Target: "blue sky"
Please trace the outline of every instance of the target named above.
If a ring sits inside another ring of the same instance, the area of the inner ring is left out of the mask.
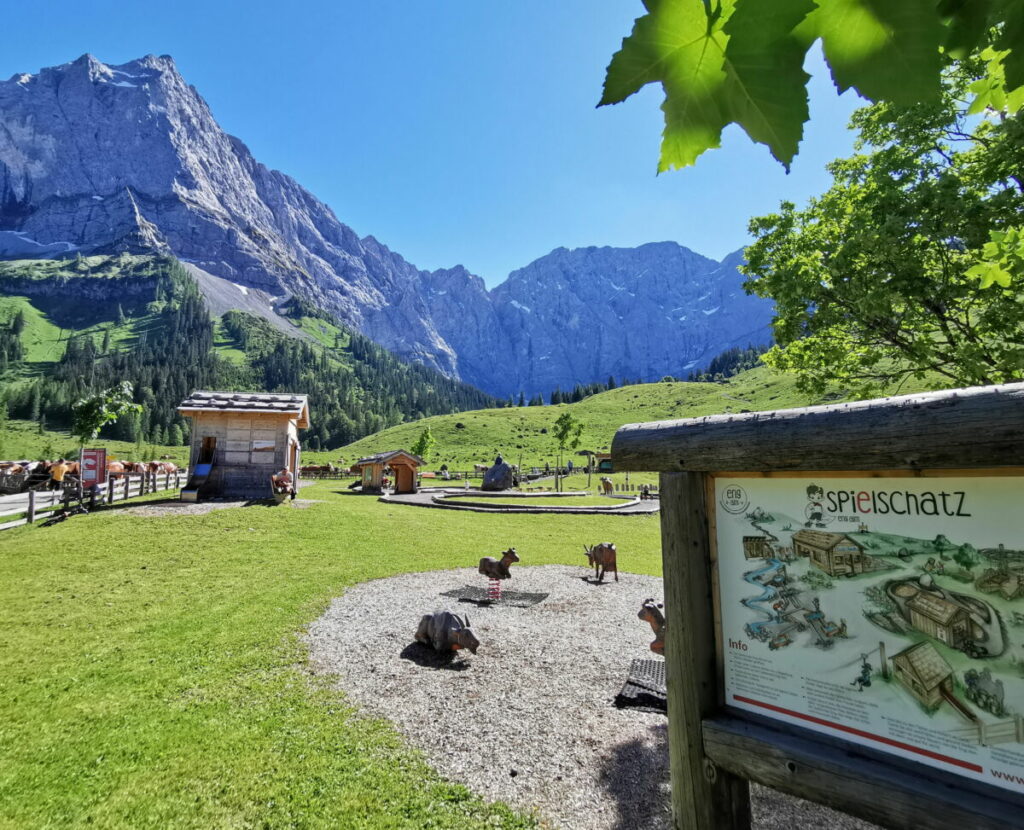
[[[643,9],[640,0],[521,0],[509,3],[474,0],[291,0],[287,2],[214,0],[165,3],[95,0],[51,0],[5,7],[0,78],[69,61],[88,51],[107,63],[120,63],[148,53],[173,55],[184,77],[200,91],[223,127],[246,142],[258,160],[294,176],[362,236],[370,233],[417,265],[429,269],[462,264],[494,285],[515,269],[559,246],[632,245],[671,239],[716,259],[745,244],[748,217],[774,210],[782,198],[801,201],[827,187],[826,161],[850,152],[847,117],[859,103],[852,93],[837,97],[821,61],[812,59],[812,121],[790,175],[735,127],[728,130],[721,150],[708,152],[690,169],[655,176],[661,125],[660,88],[650,87],[620,106],[595,109],[608,60]]]

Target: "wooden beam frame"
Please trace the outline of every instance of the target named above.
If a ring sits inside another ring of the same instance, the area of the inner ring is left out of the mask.
[[[674,828],[714,828],[718,830],[749,830],[751,817],[747,781],[715,765],[704,753],[701,721],[717,711],[721,697],[714,633],[714,608],[704,474],[696,473],[663,473],[660,477],[661,499],[679,507],[661,511],[665,602],[668,621],[665,652],[668,699],[670,768],[672,784],[672,805]]]
[[[617,432],[612,444],[616,471],[695,471],[874,470],[1024,466],[1024,382],[795,409],[626,425]]]
[[[909,830],[1001,830],[1022,825],[1022,804],[1009,792],[901,761],[863,747],[824,736],[806,737],[777,723],[744,713],[740,718],[723,713],[702,723],[703,748],[710,761],[733,775],[806,799],[815,801],[885,827]]]
[[[1024,382],[818,407],[625,426],[615,436],[612,453],[616,471],[659,471],[666,617],[666,671],[668,687],[670,765],[674,827],[748,830],[750,823],[748,780],[821,803],[888,827],[921,830],[989,830],[1024,825],[1024,798],[1015,793],[805,729],[725,707],[722,683],[721,646],[716,619],[717,596],[713,503],[708,495],[715,474],[780,476],[829,473],[849,476],[1024,475]]]

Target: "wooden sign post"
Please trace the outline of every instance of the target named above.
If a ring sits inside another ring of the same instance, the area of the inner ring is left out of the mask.
[[[1019,825],[1024,805],[1024,384],[1019,383],[790,410],[629,425],[619,430],[612,445],[615,470],[660,471],[664,571],[670,763],[675,828],[749,828],[749,780],[894,828],[1002,828]]]

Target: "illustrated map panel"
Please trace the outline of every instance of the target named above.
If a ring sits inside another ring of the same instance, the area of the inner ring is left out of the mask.
[[[803,478],[715,478],[715,496],[724,678],[728,704],[1024,794],[1024,479],[1013,477],[915,478],[837,478],[820,475]]]

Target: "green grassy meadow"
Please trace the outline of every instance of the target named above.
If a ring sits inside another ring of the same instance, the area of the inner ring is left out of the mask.
[[[437,443],[427,466],[432,469],[446,463],[452,469],[471,469],[474,463],[491,463],[499,452],[510,463],[522,463],[525,468],[556,463],[558,447],[552,431],[555,420],[568,408],[584,425],[579,449],[608,452],[615,432],[622,424],[723,413],[797,407],[817,403],[798,392],[792,378],[761,367],[738,375],[723,383],[662,382],[627,386],[601,393],[574,404],[480,410],[434,417],[402,424],[382,431],[334,451],[304,454],[309,463],[350,462],[372,453],[400,448],[410,449],[425,427],[429,427]],[[584,460],[569,453],[578,463]]]
[[[459,785],[440,780],[385,722],[363,718],[349,708],[343,695],[309,673],[301,634],[337,595],[353,584],[394,574],[466,566],[513,543],[527,565],[553,563],[582,565],[581,544],[616,540],[623,571],[660,574],[659,517],[483,514],[392,505],[346,493],[343,482],[327,481],[302,489],[301,498],[318,500],[307,506],[253,506],[171,518],[132,517],[121,505],[48,528],[25,526],[0,535],[0,823],[0,827],[232,827],[457,828],[530,826],[533,819],[481,801]],[[412,631],[422,609],[402,609],[381,623]]]

